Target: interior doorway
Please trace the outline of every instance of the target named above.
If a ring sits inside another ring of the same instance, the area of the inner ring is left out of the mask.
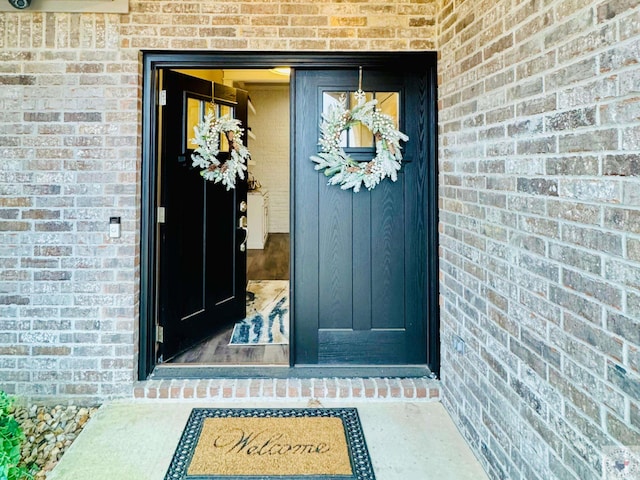
[[[170,359],[169,364],[224,366],[289,366],[290,320],[288,294],[290,286],[288,277],[289,253],[289,233],[271,233],[264,248],[259,250],[249,250],[250,262],[269,266],[265,269],[261,267],[248,267],[248,274],[246,308],[248,312],[243,319],[223,326],[199,343]],[[283,264],[272,269],[268,268],[275,263]],[[275,272],[283,271],[286,267],[286,274],[276,274]]]
[[[196,204],[202,204],[203,215],[193,222],[176,226],[160,225],[158,260],[161,288],[176,298],[166,299],[161,294],[157,298],[160,324],[177,324],[175,328],[165,329],[163,341],[159,348],[158,363],[177,365],[243,366],[289,366],[290,316],[289,288],[290,225],[290,142],[289,119],[290,107],[289,70],[282,69],[168,69],[159,71],[165,98],[178,102],[181,96],[188,107],[181,113],[168,107],[159,113],[160,125],[158,183],[159,197],[165,211],[165,217],[185,202],[182,212],[196,209]],[[192,192],[204,182],[198,177],[199,171],[190,164],[196,145],[190,145],[189,135],[194,136],[193,130],[208,112],[219,118],[226,116],[237,118],[243,130],[242,142],[250,151],[243,180],[239,177],[232,196],[222,185],[205,182],[205,193],[194,202]],[[209,304],[224,305],[236,295],[245,298],[243,309],[225,310]],[[181,122],[186,130],[183,148],[177,150],[172,146]],[[170,195],[176,181],[189,182],[189,191],[177,190],[178,199]],[[235,249],[236,224],[247,221],[240,235],[241,249]],[[187,157],[175,170],[170,166],[176,154]],[[194,257],[178,249],[192,250],[196,245],[205,252]],[[170,236],[186,238],[177,247],[173,245]],[[199,328],[193,317],[200,317],[209,328]],[[181,288],[187,276],[189,288],[185,293]],[[180,262],[181,267],[172,269],[164,265]],[[184,336],[183,329],[194,331],[193,337]],[[196,223],[210,224],[205,232]],[[228,288],[220,278],[229,277]],[[186,338],[180,343],[173,342],[175,337]],[[235,215],[236,205],[245,204]],[[221,246],[226,248],[221,257],[218,253]],[[207,293],[193,293],[194,288]],[[195,238],[203,237],[201,245]],[[210,290],[220,291],[211,296]],[[211,100],[206,96],[211,89]]]

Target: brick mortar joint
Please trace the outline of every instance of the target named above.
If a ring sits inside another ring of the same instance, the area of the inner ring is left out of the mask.
[[[435,401],[441,398],[440,385],[438,380],[424,379],[418,383],[416,379],[386,378],[364,379],[341,379],[337,378],[307,379],[290,378],[292,379],[215,379],[183,380],[179,379],[142,381],[135,384],[131,394],[136,400],[161,398],[172,399],[200,399],[204,398],[227,399],[286,399],[291,400],[320,398],[326,400],[396,400]],[[243,383],[242,395],[238,396],[238,383]],[[373,394],[367,395],[368,384],[373,389]],[[420,388],[424,388],[424,396],[417,396]],[[258,388],[258,395],[252,394],[252,390]],[[271,390],[269,394],[265,394],[265,386]],[[225,393],[225,389],[231,389],[230,396]],[[203,390],[207,392],[204,396],[197,393]],[[359,396],[354,396],[354,391],[360,391]],[[283,395],[277,392],[281,389],[285,391]],[[349,389],[344,396],[344,388]],[[184,393],[188,388],[188,398]],[[216,394],[211,394],[213,388]],[[308,389],[308,394],[303,393]]]

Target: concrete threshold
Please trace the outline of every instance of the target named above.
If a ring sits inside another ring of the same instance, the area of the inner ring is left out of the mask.
[[[163,480],[182,432],[192,408],[288,408],[357,407],[377,480],[482,480],[488,478],[441,403],[404,400],[392,401],[363,400],[357,401],[345,401],[336,399],[319,401],[230,401],[224,402],[170,401],[126,401],[107,403],[101,407],[47,478],[51,480]]]

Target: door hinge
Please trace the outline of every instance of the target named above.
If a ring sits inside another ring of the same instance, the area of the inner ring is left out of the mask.
[[[165,207],[158,207],[157,210],[157,223],[160,224],[164,224],[165,222]]]
[[[160,90],[159,95],[159,97],[158,101],[160,106],[166,106],[167,101],[166,98],[166,90]]]
[[[164,331],[162,326],[158,325],[156,325],[156,342],[160,343],[164,343]]]

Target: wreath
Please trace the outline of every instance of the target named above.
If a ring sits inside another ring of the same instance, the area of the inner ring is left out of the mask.
[[[191,141],[198,146],[192,155],[193,166],[203,169],[200,173],[204,179],[225,185],[227,191],[235,188],[236,178],[245,179],[246,164],[250,156],[248,149],[242,142],[243,130],[240,126],[240,121],[227,115],[217,118],[212,113],[207,115],[201,123],[194,127],[195,137]],[[223,161],[218,160],[220,152],[220,140],[223,133],[227,139],[229,146],[229,158]]]
[[[330,177],[328,185],[339,185],[344,190],[352,188],[354,192],[358,192],[363,184],[370,191],[386,177],[395,182],[397,178],[397,173],[401,167],[402,158],[400,141],[408,141],[408,136],[398,130],[394,126],[393,119],[376,108],[377,100],[364,101],[364,93],[359,90],[356,94],[358,105],[351,110],[346,109],[346,97],[342,95],[337,104],[331,106],[326,114],[322,114],[321,135],[319,142],[321,152],[311,157],[312,161],[316,163],[315,170],[324,170],[325,176]],[[375,157],[367,162],[358,162],[352,159],[340,145],[340,139],[343,132],[358,123],[365,125],[374,134],[376,153]]]

